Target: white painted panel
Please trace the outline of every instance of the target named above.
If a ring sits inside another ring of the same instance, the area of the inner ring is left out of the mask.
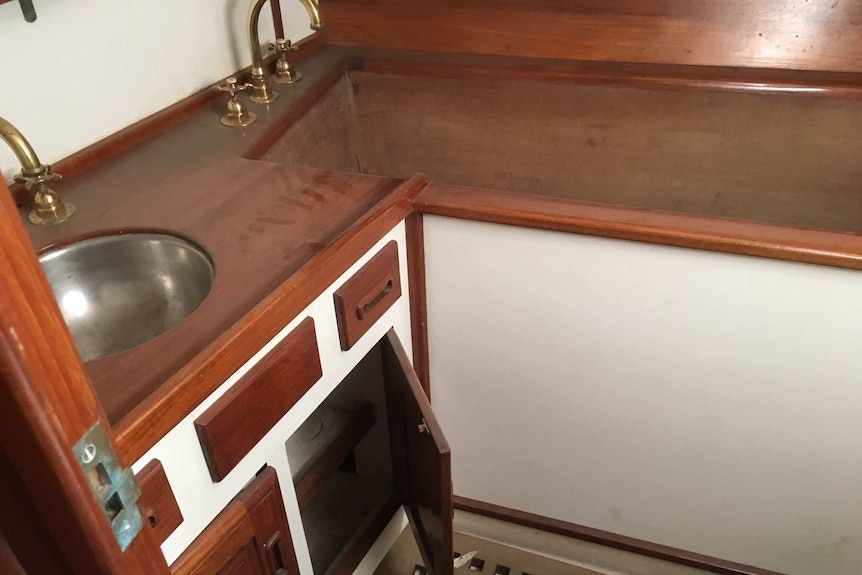
[[[251,63],[245,26],[250,0],[156,0],[134,1],[100,0],[34,0],[38,18],[32,25],[25,22],[17,1],[0,5],[0,73],[4,79],[0,96],[0,115],[16,125],[28,138],[43,162],[52,163],[180,100]],[[286,35],[296,41],[310,34],[307,14],[298,0],[285,0],[281,3]],[[0,142],[0,170],[7,181],[21,169],[11,151]],[[274,34],[270,9],[264,7],[260,28],[262,42],[272,42]]]
[[[427,216],[425,227],[432,393],[435,410],[453,448],[455,493],[463,496],[794,575],[857,575],[862,561],[862,293],[862,272]]]
[[[276,468],[283,495],[287,497],[286,508],[293,538],[303,540],[304,535],[293,488],[285,486],[292,481],[287,457],[278,452],[284,451],[284,443],[384,335],[393,327],[409,353],[412,349],[404,223],[402,222],[386,235],[234,374],[133,465],[133,471],[137,472],[155,457],[161,461],[185,520],[162,545],[162,551],[170,565],[255,474],[265,464],[269,463]],[[302,320],[309,316],[314,317],[323,376],[237,465],[220,483],[212,482],[194,426],[194,421],[285,337],[291,333]],[[386,244],[393,240],[398,241],[402,296],[347,353],[341,350],[334,310],[333,293]],[[311,575],[311,564],[306,543],[302,541],[296,546],[302,573]]]

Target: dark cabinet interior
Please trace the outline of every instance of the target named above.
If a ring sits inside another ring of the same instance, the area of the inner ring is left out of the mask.
[[[276,472],[271,467],[265,467],[254,479],[216,518],[178,559],[171,566],[172,575],[283,575],[299,573],[292,539],[287,522]]]
[[[360,362],[287,442],[286,446],[315,575],[351,573],[394,515],[400,505],[405,505],[428,568],[436,575],[445,575],[452,572],[452,545],[451,536],[452,500],[449,449],[411,365],[394,331],[390,331]]]

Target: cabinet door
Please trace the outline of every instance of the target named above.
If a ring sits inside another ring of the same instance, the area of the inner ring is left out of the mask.
[[[265,468],[218,516],[177,560],[171,567],[172,575],[294,575],[299,572],[275,471],[271,468]]]
[[[427,569],[433,575],[451,575],[453,571],[453,535],[452,531],[453,505],[450,448],[435,417],[428,399],[394,330],[390,330],[381,343],[395,481],[399,497],[405,507]]]

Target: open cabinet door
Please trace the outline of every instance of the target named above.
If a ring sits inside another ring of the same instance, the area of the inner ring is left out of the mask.
[[[384,378],[388,408],[394,473],[397,491],[406,510],[427,569],[433,575],[450,575],[454,572],[453,559],[453,502],[450,449],[433,412],[430,403],[394,330],[390,330],[381,342]]]
[[[0,177],[0,464],[0,502],[20,491],[15,504],[0,507],[4,535],[23,568],[33,575],[75,574],[80,575],[167,575],[168,568],[150,527],[137,532],[132,521],[137,511],[133,479],[119,483],[131,473],[114,455],[113,434],[86,373],[5,183]],[[41,558],[50,554],[55,560],[49,564]],[[31,538],[20,537],[25,533],[36,533]]]

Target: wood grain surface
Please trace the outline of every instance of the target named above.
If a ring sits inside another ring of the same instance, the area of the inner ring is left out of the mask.
[[[134,476],[141,490],[141,497],[137,503],[145,524],[152,528],[155,533],[157,542],[161,545],[184,520],[170,484],[161,462],[157,459],[153,459]]]
[[[322,371],[314,322],[310,317],[304,320],[208,409],[196,419],[194,423],[213,481],[219,483],[290,409],[322,376]]]
[[[132,575],[167,573],[167,566],[151,532],[143,530],[122,553],[105,514],[74,455],[73,446],[96,424],[103,424],[110,447],[114,447],[114,437],[83,367],[44,274],[39,265],[11,196],[4,183],[0,183],[0,446],[36,507],[30,512],[39,514],[70,569],[78,573],[108,574],[125,573]]]
[[[763,257],[853,269],[862,269],[862,235],[830,232],[736,220],[587,203],[563,199],[431,184],[416,200],[415,209],[421,213],[550,230]]]
[[[335,291],[334,296],[336,318],[342,351],[348,351],[401,296],[401,284],[397,241],[390,241],[359,270]]]
[[[421,2],[407,0],[330,0],[322,6],[329,43],[399,50],[509,55],[582,60],[813,70],[862,72],[862,7],[854,0],[673,0],[658,2],[644,0],[432,0]]]

